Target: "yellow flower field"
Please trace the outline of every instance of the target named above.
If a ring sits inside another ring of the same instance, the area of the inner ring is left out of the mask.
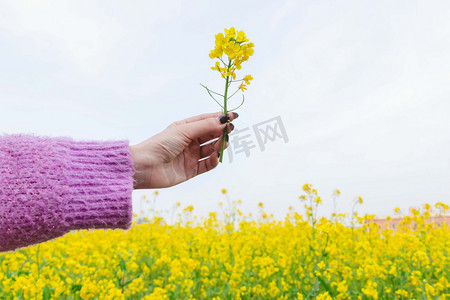
[[[369,220],[374,216],[359,217],[354,211],[349,220],[342,214],[335,214],[329,219],[316,217],[321,200],[311,185],[305,185],[300,200],[307,206],[305,215],[290,209],[284,221],[275,221],[264,210],[263,204],[259,205],[260,216],[256,221],[240,212],[236,200],[224,214],[224,218],[219,218],[219,213],[210,213],[209,218],[193,222],[193,207],[186,208],[180,221],[170,226],[160,216],[139,225],[135,223],[129,231],[115,230],[86,230],[70,233],[58,239],[14,252],[0,254],[0,299],[295,299],[446,299],[450,299],[450,229],[445,223],[439,227],[426,221],[430,205],[425,205],[423,210],[405,218],[397,232],[381,228]],[[355,206],[363,202],[361,197],[355,199]],[[444,211],[449,207],[441,204]]]

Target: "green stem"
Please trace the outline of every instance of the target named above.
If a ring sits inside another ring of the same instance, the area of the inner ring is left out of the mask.
[[[242,95],[243,98],[241,104],[235,108],[228,110],[229,111],[233,111],[237,109],[241,106],[242,106],[245,100],[244,95]]]
[[[224,127],[222,137],[221,149],[220,153],[219,162],[222,163],[224,149],[226,141],[227,131],[227,126]],[[226,80],[224,96],[224,107],[223,105],[224,110],[224,114],[227,114],[227,95],[229,84],[229,76],[226,76]],[[231,66],[231,60],[229,60],[227,71],[228,72]]]
[[[219,106],[223,108],[223,106],[213,97],[215,96],[212,96],[211,92],[221,96],[223,97],[224,96],[220,94],[213,91],[211,91],[205,86],[201,84],[200,85],[205,88],[212,99],[217,103],[218,103]]]
[[[231,99],[240,89],[239,88],[227,99]]]

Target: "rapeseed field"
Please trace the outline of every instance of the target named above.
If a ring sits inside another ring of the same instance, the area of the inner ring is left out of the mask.
[[[275,221],[260,202],[258,218],[243,214],[239,209],[240,200],[224,203],[222,214],[213,211],[208,218],[194,219],[192,205],[180,211],[181,217],[172,224],[160,216],[136,220],[129,231],[115,230],[83,230],[69,233],[58,239],[12,252],[0,254],[0,299],[450,299],[450,229],[445,223],[439,225],[429,222],[431,206],[427,204],[404,218],[396,231],[380,227],[371,221],[373,215],[359,216],[356,211],[363,201],[360,197],[355,198],[354,210],[347,214],[335,213],[329,218],[318,218],[318,210],[322,201],[311,185],[305,184],[299,200],[306,208],[300,213],[291,208],[283,221]],[[443,214],[448,209],[447,205],[439,203],[434,206]]]

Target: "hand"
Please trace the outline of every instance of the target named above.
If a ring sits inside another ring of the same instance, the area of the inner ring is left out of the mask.
[[[238,113],[230,113],[224,116],[219,112],[195,116],[184,120],[173,123],[162,132],[134,146],[130,146],[131,156],[135,167],[134,184],[134,189],[163,188],[173,186],[215,168],[219,162],[218,154],[220,150],[223,137],[223,130],[226,126],[229,134],[234,129],[234,125],[228,122],[233,120],[238,117]],[[202,146],[200,145],[217,138],[220,138],[216,141]],[[228,133],[226,139],[225,148],[228,146]],[[207,158],[200,161],[198,161],[203,158]]]

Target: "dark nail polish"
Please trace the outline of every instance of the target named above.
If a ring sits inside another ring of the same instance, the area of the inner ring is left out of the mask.
[[[235,112],[233,112],[234,116],[235,119],[239,117],[239,114]]]
[[[226,142],[230,141],[229,140],[229,136],[228,133],[225,137]]]
[[[231,132],[233,130],[234,130],[235,127],[234,124],[230,123]]]
[[[229,121],[229,116],[228,114],[224,114],[220,116],[219,115],[219,120],[221,124],[224,124]]]

